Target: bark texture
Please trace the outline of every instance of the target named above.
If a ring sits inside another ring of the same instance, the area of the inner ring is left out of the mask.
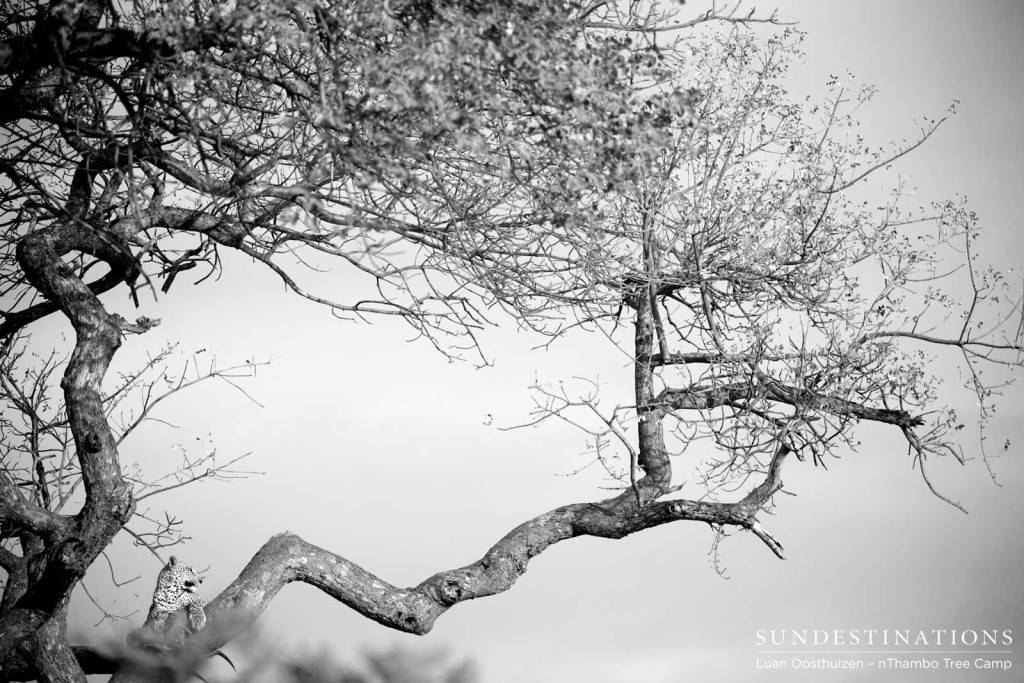
[[[29,578],[24,592],[0,618],[0,656],[5,656],[16,646],[32,637],[35,662],[48,680],[85,680],[79,668],[72,666],[63,626],[65,601],[93,561],[135,511],[130,488],[122,477],[114,437],[106,420],[100,387],[110,362],[121,342],[121,329],[116,319],[107,313],[92,290],[76,277],[61,257],[73,251],[86,252],[106,261],[124,279],[124,258],[110,251],[110,237],[98,238],[69,221],[30,234],[19,243],[16,256],[29,281],[71,321],[76,335],[76,344],[61,383],[81,470],[86,501],[75,517],[60,516],[30,504],[6,481],[2,506],[8,521],[43,540],[43,547],[36,556],[27,558]]]

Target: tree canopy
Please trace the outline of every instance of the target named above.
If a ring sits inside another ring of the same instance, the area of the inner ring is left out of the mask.
[[[784,546],[761,523],[791,458],[817,463],[853,444],[862,422],[883,424],[904,443],[929,488],[927,466],[938,456],[965,457],[958,437],[968,421],[944,405],[930,353],[957,353],[984,428],[1006,369],[1021,364],[1020,301],[976,253],[977,219],[961,200],[910,208],[899,185],[882,204],[858,194],[859,186],[929,138],[946,118],[924,122],[917,139],[883,149],[859,136],[855,112],[873,93],[835,78],[824,103],[794,102],[783,82],[802,37],[790,27],[763,36],[749,25],[777,20],[731,10],[688,18],[647,3],[443,0],[234,2],[8,2],[0,36],[0,198],[0,316],[3,467],[0,473],[0,563],[7,575],[0,610],[0,654],[8,677],[82,681],[83,672],[114,672],[117,662],[69,645],[65,632],[69,594],[111,541],[132,520],[147,489],[127,475],[117,449],[162,399],[143,369],[112,385],[105,375],[116,350],[161,321],[109,314],[100,295],[173,296],[175,282],[231,275],[221,255],[235,251],[277,274],[289,289],[345,318],[395,315],[448,356],[482,360],[474,333],[488,324],[519,325],[553,338],[581,331],[604,335],[629,358],[634,395],[612,397],[537,387],[536,420],[563,418],[589,434],[595,457],[622,486],[612,498],[567,504],[518,525],[475,562],[399,589],[335,553],[289,533],[273,537],[206,610],[210,625],[191,637],[199,652],[213,651],[254,620],[287,582],[304,581],[386,627],[424,634],[450,606],[508,590],[535,556],[557,542],[580,536],[618,538],[669,522],[694,521],[749,531],[781,558]],[[67,362],[28,353],[34,323],[54,313],[69,319],[77,337]],[[321,291],[318,270],[350,268],[363,277],[348,291]],[[112,408],[133,392],[144,402],[137,419],[116,423]],[[171,522],[136,540],[158,553],[176,538]],[[703,474],[684,488],[672,475],[679,457]],[[171,386],[172,392],[227,370],[212,370]],[[50,388],[60,370],[60,396]]]

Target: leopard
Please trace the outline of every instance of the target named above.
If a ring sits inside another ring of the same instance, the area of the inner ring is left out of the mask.
[[[169,618],[182,609],[187,609],[191,630],[197,632],[203,629],[206,624],[205,606],[207,601],[195,591],[202,579],[190,565],[179,562],[175,556],[171,556],[168,562],[159,573],[151,607],[148,614],[146,625],[155,632],[163,632],[169,624]]]

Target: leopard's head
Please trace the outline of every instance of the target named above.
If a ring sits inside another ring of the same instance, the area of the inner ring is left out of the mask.
[[[176,557],[171,556],[166,566],[162,569],[158,578],[157,590],[169,593],[195,592],[202,579],[191,566],[177,561]]]

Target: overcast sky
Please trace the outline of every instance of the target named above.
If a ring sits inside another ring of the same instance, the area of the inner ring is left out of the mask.
[[[362,649],[401,644],[475,658],[485,683],[655,683],[687,680],[946,681],[1018,681],[1024,658],[1012,655],[1019,668],[1008,673],[770,673],[755,670],[758,629],[1013,629],[1024,644],[1024,543],[1020,528],[1024,503],[1022,389],[1011,388],[993,427],[1016,444],[993,466],[1002,487],[995,486],[981,462],[935,464],[930,470],[937,485],[971,512],[965,516],[930,494],[893,431],[866,430],[861,451],[832,462],[828,471],[793,462],[785,478],[788,491],[766,524],[788,551],[783,563],[748,533],[731,536],[718,550],[727,580],[709,562],[712,534],[706,526],[676,523],[617,542],[583,538],[558,545],[537,558],[511,592],[453,608],[423,639],[390,632],[304,585],[287,586],[259,622],[264,636],[294,648],[328,648],[351,662]],[[506,433],[493,427],[526,421],[531,381],[594,375],[628,393],[630,370],[596,339],[557,344],[546,351],[530,351],[537,339],[504,331],[485,334],[492,368],[450,364],[425,343],[407,343],[409,329],[383,322],[370,325],[338,322],[326,310],[285,295],[273,277],[238,263],[219,283],[196,288],[177,283],[171,295],[141,311],[164,325],[124,345],[117,366],[125,369],[165,339],[189,352],[204,348],[225,364],[248,357],[277,359],[246,387],[264,407],[258,408],[226,385],[181,397],[163,414],[180,429],[154,427],[127,444],[121,459],[151,465],[174,458],[170,445],[211,438],[221,458],[252,451],[247,467],[267,474],[229,484],[201,484],[160,501],[185,519],[191,542],[175,551],[182,560],[209,569],[203,592],[212,597],[229,583],[269,535],[287,529],[360,564],[395,585],[413,585],[440,570],[471,563],[514,525],[558,505],[603,497],[597,476],[562,476],[584,464],[582,435],[552,426]],[[805,62],[793,70],[793,90],[821,96],[828,75],[849,71],[881,91],[862,117],[866,133],[877,144],[913,136],[918,116],[940,116],[952,100],[960,100],[959,113],[924,147],[900,164],[900,175],[911,177],[922,201],[965,194],[987,228],[980,250],[1002,268],[1023,266],[1018,208],[1024,186],[1021,113],[1024,64],[1024,2],[872,1],[842,2],[780,0],[778,13],[807,32]],[[128,588],[113,592],[106,571],[89,574],[93,594],[116,596],[115,612],[137,610],[136,626],[147,609],[158,564],[121,541],[113,552],[121,578],[144,575]],[[78,595],[73,622],[79,633],[89,630],[99,615]],[[684,10],[697,13],[708,3],[688,2]]]

